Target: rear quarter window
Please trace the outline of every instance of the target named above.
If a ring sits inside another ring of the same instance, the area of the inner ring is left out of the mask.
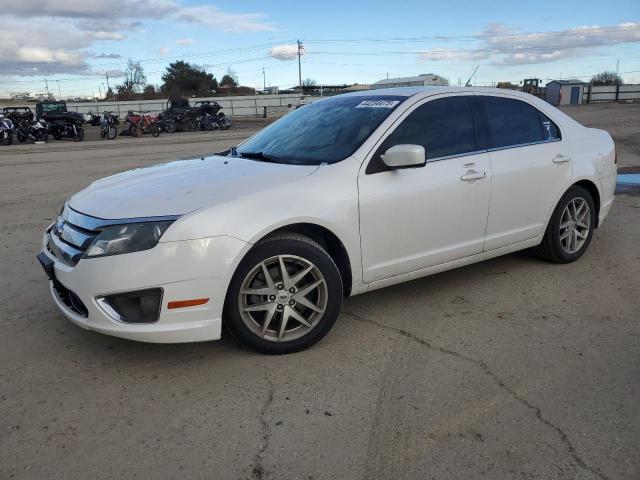
[[[487,118],[489,138],[489,148],[499,148],[560,139],[560,133],[558,128],[548,117],[531,105],[522,101],[508,98],[485,96],[480,99]]]

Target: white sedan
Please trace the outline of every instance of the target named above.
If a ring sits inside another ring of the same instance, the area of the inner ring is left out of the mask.
[[[446,87],[426,87],[367,91],[319,100],[290,113],[231,150],[205,158],[175,162],[129,171],[95,182],[66,201],[58,219],[45,232],[39,259],[47,272],[54,301],[71,321],[89,330],[147,342],[184,342],[220,339],[222,323],[236,339],[251,348],[264,353],[289,353],[309,347],[327,334],[339,315],[343,298],[531,247],[546,259],[560,263],[573,262],[582,255],[612,206],[616,179],[616,156],[613,142],[608,132],[583,127],[560,111],[533,96],[507,90]]]

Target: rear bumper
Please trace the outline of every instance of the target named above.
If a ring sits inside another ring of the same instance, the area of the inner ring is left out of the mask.
[[[74,267],[64,264],[51,254],[43,243],[43,254],[52,262],[53,280],[49,280],[50,291],[54,301],[63,314],[75,324],[85,329],[132,340],[156,343],[174,343],[215,340],[220,338],[222,311],[227,288],[238,260],[249,247],[246,243],[231,237],[210,238],[173,242],[160,243],[151,250],[121,255],[91,259],[81,259]],[[164,289],[159,319],[153,323],[137,324],[125,323],[114,318],[97,303],[96,297],[116,293],[158,287]],[[56,284],[78,296],[86,308],[86,316],[61,299]],[[185,308],[167,309],[168,302],[195,298],[209,298],[206,304]]]

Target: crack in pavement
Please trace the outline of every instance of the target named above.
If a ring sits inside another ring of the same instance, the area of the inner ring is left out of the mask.
[[[393,332],[420,344],[432,350],[461,359],[473,364],[478,367],[498,385],[504,391],[515,400],[530,410],[534,412],[538,420],[553,430],[559,435],[562,442],[568,450],[570,456],[579,467],[592,473],[602,480],[610,480],[607,476],[594,467],[589,466],[578,454],[573,444],[566,433],[559,427],[543,416],[541,409],[530,402],[518,394],[501,380],[489,367],[485,362],[449,349],[435,345],[428,341],[414,334],[403,329],[387,325],[361,316],[352,312],[343,311],[342,313],[351,317],[357,321],[373,325],[386,330]]]
[[[271,431],[269,424],[266,420],[265,417],[274,399],[275,388],[273,382],[266,369],[265,368],[264,377],[269,386],[266,398],[260,412],[260,418],[263,442],[259,447],[258,451],[254,459],[254,465],[252,469],[252,474],[255,479],[260,480],[264,479],[266,472],[262,462],[266,456],[266,452],[269,447]]]

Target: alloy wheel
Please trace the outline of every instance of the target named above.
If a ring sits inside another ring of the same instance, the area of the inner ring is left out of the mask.
[[[307,259],[292,255],[278,255],[264,260],[251,269],[242,282],[238,299],[238,306],[241,317],[246,326],[257,336],[269,341],[288,341],[297,339],[309,333],[321,320],[327,307],[328,293],[326,280],[318,268]]]
[[[588,238],[591,225],[590,207],[585,199],[578,197],[572,199],[566,206],[562,214],[559,227],[559,237],[562,248],[569,254],[574,254],[580,250]]]

